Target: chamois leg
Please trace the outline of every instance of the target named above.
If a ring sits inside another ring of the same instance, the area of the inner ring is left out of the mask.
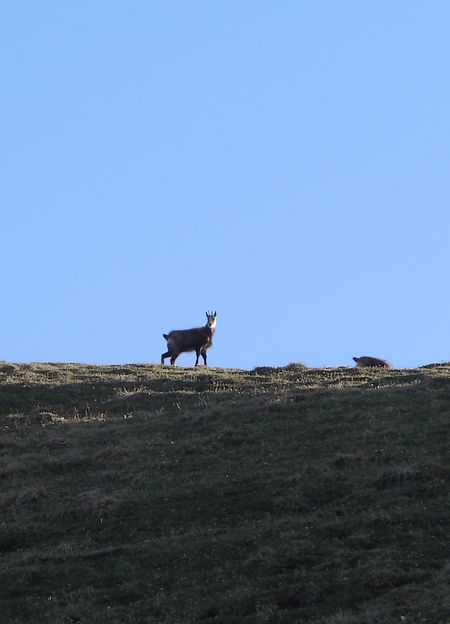
[[[204,365],[207,366],[207,360],[206,349],[204,348],[202,348],[201,353],[201,355],[204,361]]]
[[[175,354],[171,354],[171,357],[170,362],[172,366],[175,365],[175,362],[179,354],[173,355]]]
[[[201,351],[202,350],[196,350],[196,359],[195,366],[199,365],[198,364],[199,359]]]
[[[161,365],[164,365],[164,360],[172,355],[170,351],[166,351],[168,352],[162,354],[161,357]]]

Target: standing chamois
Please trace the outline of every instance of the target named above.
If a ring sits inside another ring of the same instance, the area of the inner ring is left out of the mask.
[[[161,355],[161,364],[164,365],[164,360],[169,357],[171,365],[174,365],[176,360],[181,353],[195,351],[197,355],[195,365],[197,367],[200,355],[203,357],[205,367],[207,364],[206,350],[212,345],[212,338],[215,333],[217,312],[206,312],[207,320],[207,324],[203,327],[196,328],[185,330],[176,330],[172,331],[168,334],[162,334],[167,341],[168,350]]]

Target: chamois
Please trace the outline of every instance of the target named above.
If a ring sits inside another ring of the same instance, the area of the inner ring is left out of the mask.
[[[171,365],[174,365],[176,360],[181,353],[195,351],[197,355],[195,365],[197,367],[200,355],[203,357],[205,367],[207,364],[206,350],[212,345],[212,338],[215,333],[217,312],[206,312],[207,322],[205,326],[186,330],[176,330],[172,331],[168,334],[162,334],[167,341],[168,350],[161,355],[161,364],[164,365],[164,360],[169,357]]]
[[[356,367],[376,367],[391,368],[391,365],[386,361],[378,358],[367,356],[363,356],[361,357],[353,357],[353,359],[356,363]]]

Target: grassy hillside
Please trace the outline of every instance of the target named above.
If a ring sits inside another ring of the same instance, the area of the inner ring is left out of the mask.
[[[254,371],[169,368],[133,365],[111,367],[37,364],[0,368],[0,548],[1,554],[0,621],[9,623],[252,624],[261,623],[360,624],[419,623],[442,624],[450,622],[450,368],[444,365],[414,370],[305,369],[294,365],[281,369],[260,368]]]

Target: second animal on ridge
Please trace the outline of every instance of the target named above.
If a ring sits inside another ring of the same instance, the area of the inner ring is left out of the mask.
[[[356,367],[376,367],[391,368],[391,365],[386,361],[378,358],[367,356],[363,356],[361,357],[353,357],[353,359],[356,363]]]

